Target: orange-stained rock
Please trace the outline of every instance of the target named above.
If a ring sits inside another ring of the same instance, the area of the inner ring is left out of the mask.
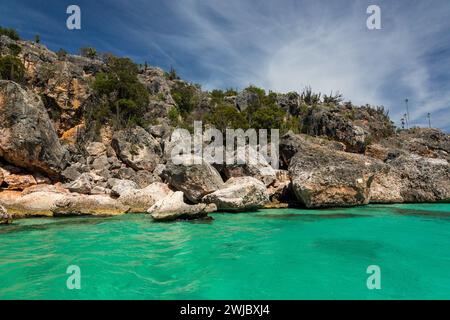
[[[37,183],[35,179],[32,175],[24,174],[11,174],[6,177],[5,176],[4,183],[8,184],[8,189],[11,190],[22,190],[29,187],[37,184]]]

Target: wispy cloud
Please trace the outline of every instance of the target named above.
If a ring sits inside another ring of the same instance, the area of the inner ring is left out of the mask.
[[[64,31],[66,1],[54,1],[55,6],[38,4],[39,0],[3,0],[11,3],[0,11],[1,20],[11,22],[30,35],[38,31],[54,48],[94,44],[98,49],[127,55],[141,62],[146,61],[166,67],[173,65],[185,79],[200,83],[207,89],[234,87],[242,88],[250,84],[281,91],[300,90],[307,85],[325,93],[340,91],[347,99],[359,104],[383,105],[390,109],[391,116],[397,123],[404,112],[404,98],[409,97],[412,124],[427,125],[426,114],[431,111],[434,125],[450,131],[450,26],[450,3],[446,0],[423,1],[413,0],[388,1],[348,0],[276,0],[271,1],[253,0],[154,0],[150,1],[138,0],[93,1],[79,0],[83,17],[83,31],[76,33]],[[366,28],[367,6],[376,3],[382,8],[382,30],[371,31]]]

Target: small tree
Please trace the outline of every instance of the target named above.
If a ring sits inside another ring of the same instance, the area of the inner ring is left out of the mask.
[[[40,42],[40,35],[35,35],[34,42],[35,40],[35,43],[39,44]]]
[[[20,40],[20,37],[17,31],[11,28],[2,28],[0,25],[0,35],[4,35],[7,36],[13,40]]]
[[[23,64],[19,58],[9,55],[0,58],[0,75],[2,79],[14,81],[18,83],[23,83],[25,79],[25,69]]]

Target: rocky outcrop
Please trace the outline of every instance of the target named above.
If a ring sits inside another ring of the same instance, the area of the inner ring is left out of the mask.
[[[230,164],[218,165],[219,170],[226,178],[250,176],[255,178],[263,182],[267,186],[271,185],[276,179],[276,172],[264,156],[264,155],[255,150],[251,153],[248,147],[239,147],[234,154],[235,164]]]
[[[53,177],[57,176],[65,166],[65,149],[60,145],[59,141],[46,110],[38,96],[30,92],[23,89],[16,83],[9,81],[0,80],[0,157],[12,164],[30,170],[41,171]]]
[[[130,212],[135,213],[144,213],[159,200],[160,200],[173,193],[166,184],[161,183],[157,182],[150,185],[142,189],[133,189],[129,188],[121,193],[119,199],[118,197],[119,202],[126,206],[130,207]]]
[[[246,211],[255,210],[263,207],[269,200],[265,185],[260,181],[252,177],[239,177],[235,178],[231,178],[225,182],[222,188],[203,197],[203,202],[208,203],[213,203],[217,206],[218,210],[225,211]]]
[[[350,104],[346,104],[338,106],[317,106],[308,109],[308,113],[303,117],[302,122],[303,129],[307,134],[317,136],[323,135],[346,144],[346,151],[351,152],[363,153],[368,145],[373,142],[394,134],[394,126],[385,112],[384,108],[372,108],[368,106],[356,108]]]
[[[8,205],[8,209],[10,213],[16,217],[46,216],[53,216],[56,209],[57,208],[56,203],[64,198],[67,194],[55,192],[40,191],[18,196],[13,202]]]
[[[160,146],[156,139],[151,136],[147,131],[140,127],[134,127],[136,128],[123,130],[114,133],[112,141],[112,145],[119,159],[135,170],[145,170],[152,172],[160,161],[162,151]]]
[[[0,225],[5,224],[11,224],[12,222],[12,216],[9,214],[8,213],[6,209],[0,204]]]
[[[450,199],[450,167],[449,162],[445,159],[427,158],[414,154],[410,155],[402,155],[395,159],[388,162],[389,170],[388,174],[378,174],[377,176],[375,187],[372,191],[371,201],[388,203],[397,202],[428,202],[445,201]],[[385,183],[377,183],[380,179]],[[393,193],[396,197],[392,198]]]
[[[208,213],[216,211],[217,207],[213,204],[203,204],[190,205],[185,203],[183,199],[183,192],[177,191],[158,201],[150,208],[149,207],[148,212],[154,220],[159,221],[170,221],[180,219],[194,219],[205,218]]]
[[[298,200],[308,208],[352,206],[366,204],[370,201],[370,187],[373,179],[374,169],[372,166],[376,161],[371,161],[363,156],[344,152],[332,151],[321,146],[308,143],[298,147],[301,148],[290,161],[289,172],[292,178],[292,186]]]
[[[86,195],[70,194],[62,197],[55,202],[55,207],[52,211],[54,216],[71,215],[83,215],[106,216],[111,216],[124,214],[128,212],[130,208],[124,205],[117,200],[108,196],[96,195]]]
[[[223,186],[223,181],[219,173],[214,167],[195,156],[189,155],[180,160],[181,164],[168,163],[162,174],[168,184],[176,190],[182,191],[189,200],[195,203],[199,203],[204,196],[217,190]]]

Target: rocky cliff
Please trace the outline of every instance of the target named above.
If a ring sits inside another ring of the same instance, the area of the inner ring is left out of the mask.
[[[384,109],[367,106],[358,107],[337,98],[294,93],[281,94],[250,87],[238,93],[232,90],[205,92],[200,88],[158,68],[143,66],[137,69],[135,87],[112,91],[117,95],[126,90],[134,92],[125,99],[114,98],[114,94],[99,94],[110,89],[111,82],[104,81],[100,89],[99,80],[109,80],[115,69],[106,57],[90,58],[52,52],[42,45],[0,36],[0,57],[14,57],[25,67],[21,81],[4,76],[0,83],[0,207],[5,220],[8,212],[16,217],[40,215],[51,216],[76,214],[105,215],[149,211],[155,219],[185,218],[204,216],[212,210],[237,211],[253,210],[267,206],[295,206],[311,208],[363,205],[371,203],[424,202],[446,201],[450,200],[450,136],[436,129],[396,130]],[[283,134],[280,146],[281,170],[275,170],[268,165],[175,165],[170,161],[170,149],[179,142],[169,139],[175,127],[188,128],[193,120],[203,120],[219,128],[234,127],[280,128]],[[136,98],[142,85],[144,92]]]

